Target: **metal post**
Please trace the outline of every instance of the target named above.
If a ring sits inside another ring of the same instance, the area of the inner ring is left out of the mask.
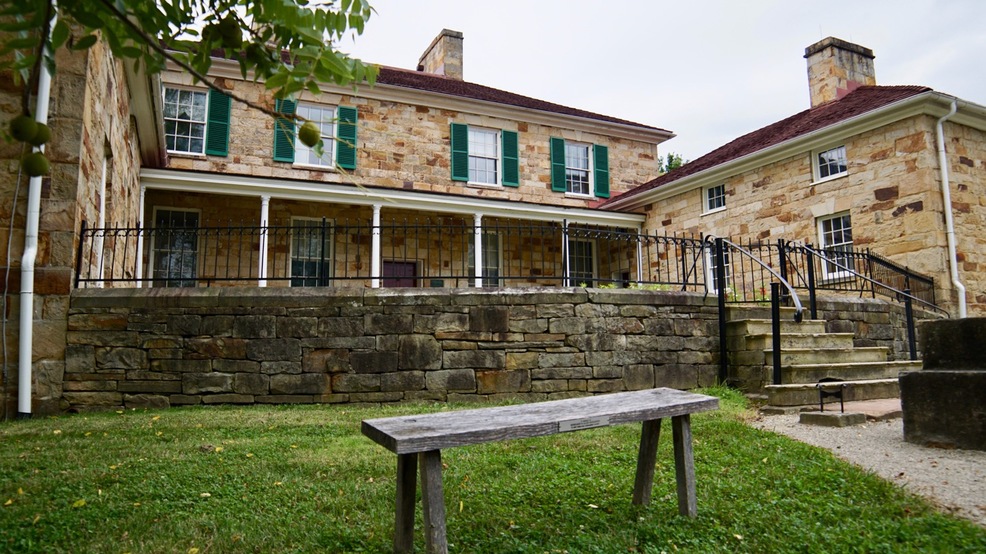
[[[814,265],[814,259],[810,244],[806,244],[806,249],[807,261],[806,266],[808,279],[810,316],[812,320],[818,319],[817,314],[816,287]]]
[[[771,307],[772,341],[773,384],[777,385],[781,384],[781,350],[780,329],[781,325],[780,316],[780,283],[776,282],[771,282]]]
[[[76,257],[76,273],[74,283],[74,288],[78,289],[79,285],[82,268],[83,251],[85,246],[85,241],[87,226],[86,220],[82,220],[80,228],[80,239]]]
[[[910,360],[917,360],[915,328],[912,302],[910,289],[908,288],[904,290],[905,295],[905,310]]]
[[[716,237],[715,242],[716,276],[716,285],[718,304],[719,344],[720,361],[719,376],[719,383],[724,385],[728,376],[728,362],[726,321],[726,309],[725,304],[726,298],[725,271],[724,267],[725,263],[724,246],[723,238]]]
[[[786,243],[784,239],[780,238],[777,243],[778,249],[778,254],[779,272],[783,280],[788,281],[788,273],[786,255]],[[787,292],[785,288],[785,297],[787,296]]]
[[[319,252],[319,263],[316,272],[316,284],[320,286],[324,286],[328,284],[328,277],[325,266],[325,247],[326,241],[327,221],[324,216],[321,221]]]

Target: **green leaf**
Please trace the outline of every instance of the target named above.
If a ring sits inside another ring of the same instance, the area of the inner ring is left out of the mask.
[[[94,35],[88,35],[76,41],[71,47],[74,50],[78,51],[87,49],[94,45],[97,41],[97,37]]]
[[[68,25],[64,19],[59,19],[52,31],[51,40],[51,49],[56,50],[64,45],[70,34],[70,30]]]

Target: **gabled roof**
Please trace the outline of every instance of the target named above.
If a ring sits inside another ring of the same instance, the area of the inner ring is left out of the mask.
[[[381,66],[376,83],[381,84],[501,104],[558,114],[572,116],[645,129],[655,130],[670,134],[671,132],[660,128],[573,108],[477,84],[432,74],[417,71]]]
[[[701,157],[607,201],[603,207],[618,200],[622,201],[698,173],[839,123],[916,95],[931,91],[927,86],[862,86],[838,100],[809,109],[740,137],[706,154]]]

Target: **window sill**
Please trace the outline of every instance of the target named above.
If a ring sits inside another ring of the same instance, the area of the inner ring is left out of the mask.
[[[824,183],[837,180],[848,176],[848,172],[846,172],[816,180],[811,183],[810,182],[810,186],[814,186],[818,184]]]
[[[591,194],[585,194],[566,192],[565,195],[566,198],[572,198],[586,200],[590,200],[596,198]]]
[[[203,153],[196,153],[180,151],[172,151],[168,150],[166,154],[170,157],[175,157],[193,159],[199,159],[203,160],[207,159],[207,155]]]
[[[481,188],[492,189],[499,189],[503,188],[501,184],[492,183],[474,182],[470,181],[470,182],[465,183],[467,187]]]
[[[703,216],[710,215],[726,211],[727,208],[725,206],[711,210],[706,211],[701,214]]]
[[[335,166],[328,166],[308,164],[298,163],[293,163],[292,167],[296,169],[312,170],[317,171],[322,171],[334,173],[338,171]]]

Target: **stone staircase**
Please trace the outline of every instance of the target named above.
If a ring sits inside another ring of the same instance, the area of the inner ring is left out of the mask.
[[[730,360],[730,379],[748,393],[765,394],[768,406],[782,408],[817,404],[819,396],[816,384],[821,378],[836,378],[851,382],[844,392],[845,401],[891,398],[899,397],[897,377],[901,370],[921,369],[921,361],[889,361],[890,351],[883,347],[853,347],[853,333],[826,333],[824,320],[805,320],[801,323],[793,322],[794,308],[781,308],[781,384],[772,384],[773,371],[770,308],[738,306],[728,308],[727,321],[727,342]]]

